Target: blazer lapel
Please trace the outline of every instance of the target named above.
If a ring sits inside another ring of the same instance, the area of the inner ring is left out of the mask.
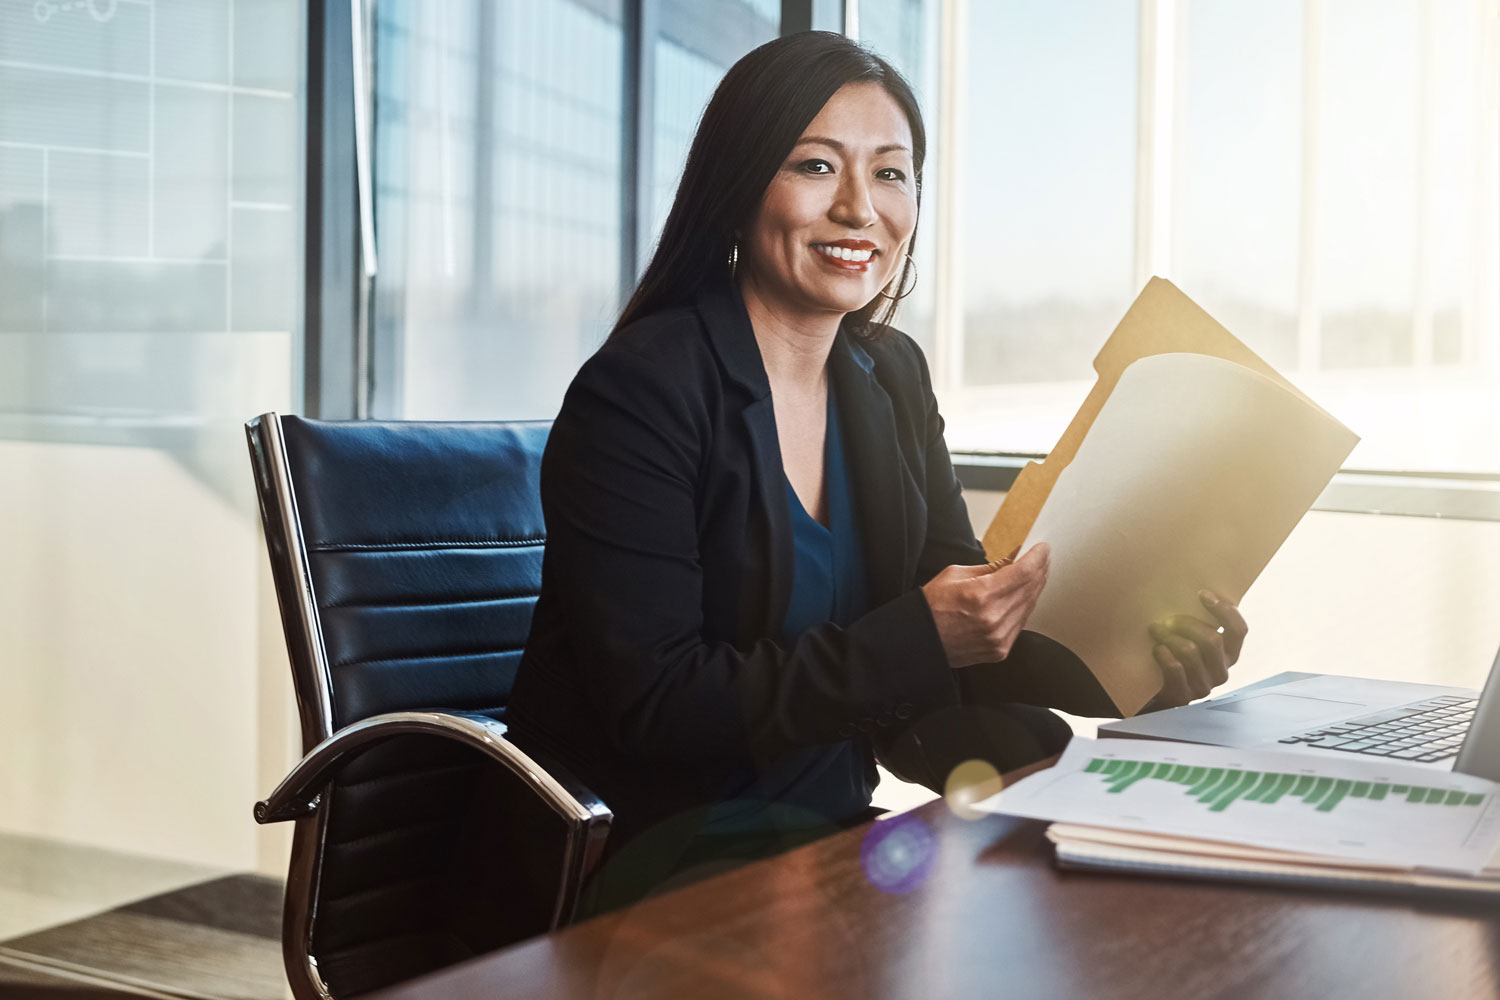
[[[873,359],[842,328],[830,355],[829,364],[850,459],[851,492],[855,500],[868,575],[872,605],[880,605],[902,594],[912,579],[921,542],[914,519],[920,496],[908,496],[910,483],[900,451],[894,413],[889,396],[873,375]]]
[[[795,558],[790,517],[785,496],[784,477],[770,385],[745,307],[733,282],[721,281],[704,288],[696,302],[706,333],[729,382],[740,388],[749,398],[741,413],[749,445],[753,486],[762,518],[759,532],[751,532],[748,537],[765,539],[762,545],[749,544],[744,555],[747,581],[767,580],[767,589],[758,594],[746,591],[742,627],[749,636],[779,635],[790,599]],[[766,602],[757,609],[754,603],[763,593]]]
[[[742,414],[750,444],[753,466],[753,477],[760,508],[766,515],[764,537],[769,544],[762,546],[750,546],[745,555],[748,579],[766,579],[769,583],[767,601],[759,621],[751,623],[756,635],[775,635],[780,634],[791,596],[795,559],[792,529],[783,480],[784,475],[771,396],[767,394],[746,407]]]

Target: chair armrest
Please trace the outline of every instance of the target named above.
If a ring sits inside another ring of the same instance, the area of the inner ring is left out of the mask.
[[[264,801],[257,802],[253,812],[257,823],[266,824],[308,817],[317,811],[325,786],[348,761],[385,740],[402,735],[421,734],[456,740],[481,752],[526,782],[559,816],[573,823],[591,825],[612,820],[612,813],[599,798],[560,765],[541,754],[524,752],[506,737],[506,725],[479,713],[439,711],[402,711],[373,716],[345,727],[313,748]]]
[[[404,711],[373,716],[347,726],[314,747],[266,799],[256,804],[254,811],[256,822],[263,824],[310,817],[318,810],[324,790],[343,765],[368,749],[391,738],[406,735],[427,735],[454,740],[473,748],[519,777],[564,821],[566,832],[563,868],[549,926],[554,929],[573,921],[581,890],[599,866],[614,815],[602,801],[558,763],[542,754],[524,752],[506,736],[506,725],[479,713],[440,711]]]

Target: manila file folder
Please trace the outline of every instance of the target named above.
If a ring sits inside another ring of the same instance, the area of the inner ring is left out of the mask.
[[[1211,619],[1196,596],[1205,588],[1238,602],[1359,440],[1164,278],[1152,278],[1094,360],[1098,381],[1049,456],[1022,469],[985,535],[984,547],[993,560],[1043,541],[1052,547],[1048,583],[1026,627],[1065,645],[1089,668],[1122,715],[1134,715],[1159,691],[1161,680],[1147,626],[1177,613]]]

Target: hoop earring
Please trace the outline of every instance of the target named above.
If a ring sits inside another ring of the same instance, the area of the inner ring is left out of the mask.
[[[730,252],[728,256],[728,267],[731,278],[735,277],[739,258],[739,252],[737,240],[732,243]]]
[[[914,291],[918,276],[917,271],[917,267],[909,250],[906,256],[906,261],[912,272],[912,279],[909,286],[898,294],[894,295],[890,295],[883,290],[877,294],[881,297],[887,298],[893,302],[897,302],[902,300]]]

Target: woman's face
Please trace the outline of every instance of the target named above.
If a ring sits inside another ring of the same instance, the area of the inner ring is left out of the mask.
[[[832,96],[806,130],[769,185],[748,232],[742,238],[739,271],[763,302],[787,314],[848,313],[865,306],[898,275],[918,216],[910,124],[900,107],[878,82],[846,84]]]

